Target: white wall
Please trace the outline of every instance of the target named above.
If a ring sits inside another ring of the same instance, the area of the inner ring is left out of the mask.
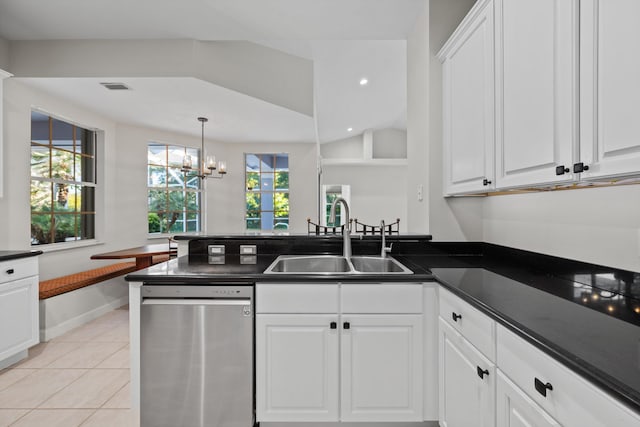
[[[9,63],[9,42],[4,39],[0,38],[0,69],[2,69],[6,71],[8,71]]]
[[[442,108],[442,68],[440,62],[435,56],[476,0],[430,0],[430,17],[429,26],[430,30],[429,57],[429,160],[429,231],[434,236],[434,240],[459,241],[482,241],[482,200],[477,198],[443,198]]]
[[[431,174],[428,167],[429,113],[429,0],[424,0],[425,6],[421,15],[417,17],[415,25],[407,40],[407,151],[408,165],[405,191],[406,195],[407,228],[413,232],[429,232],[429,196],[430,186],[429,182]],[[423,192],[423,200],[418,200],[417,193],[419,186]]]
[[[407,132],[403,130],[391,128],[381,129],[373,132],[373,141],[372,145],[373,157],[375,159],[407,159]]]
[[[323,166],[323,182],[329,184],[351,185],[351,194],[350,213],[352,218],[356,218],[361,222],[371,225],[379,225],[381,218],[388,223],[394,222],[396,218],[400,218],[400,231],[414,231],[407,226],[406,196],[405,192],[407,177],[407,168],[403,166],[386,166],[382,168],[374,166]]]
[[[600,188],[489,197],[484,200],[484,240],[488,242],[588,262],[640,272],[640,185]]]
[[[363,152],[363,134],[359,135],[356,135],[352,137],[330,142],[320,144],[320,151],[323,158],[330,159],[340,158],[343,159],[362,159],[364,155]]]

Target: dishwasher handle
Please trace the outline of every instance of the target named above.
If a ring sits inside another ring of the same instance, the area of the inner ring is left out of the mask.
[[[211,298],[205,299],[175,299],[153,298],[148,298],[142,300],[142,305],[187,305],[191,306],[196,305],[219,306],[251,306],[251,299],[215,299]]]

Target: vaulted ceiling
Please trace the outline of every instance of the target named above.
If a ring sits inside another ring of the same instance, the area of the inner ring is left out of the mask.
[[[260,45],[313,61],[313,93],[319,136],[322,141],[340,139],[370,128],[406,128],[406,39],[417,16],[424,9],[424,0],[93,0],[0,0],[0,37],[9,40],[10,62],[20,45],[19,40],[198,40],[247,40]],[[254,96],[241,88],[204,80],[192,75],[165,76],[113,75],[22,76],[14,73],[26,83],[93,109],[120,122],[149,126],[197,136],[200,128],[194,118],[203,114],[211,118],[206,137],[227,141],[273,142],[277,141],[310,142],[315,140],[313,116],[267,97]],[[114,94],[97,84],[112,77],[129,85],[134,89],[128,93]],[[369,78],[368,86],[360,86],[358,82],[363,77]]]

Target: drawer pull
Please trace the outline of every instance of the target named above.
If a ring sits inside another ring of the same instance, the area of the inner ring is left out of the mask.
[[[553,388],[552,384],[548,382],[544,383],[537,378],[534,378],[534,384],[536,389],[542,396],[546,397],[547,395],[547,390],[553,390]]]
[[[335,322],[331,322],[330,325],[330,329],[337,329],[337,323]]]
[[[14,274],[15,270],[12,268],[7,270],[6,269],[6,274],[10,274],[8,275]]]
[[[489,371],[487,369],[483,370],[481,367],[477,366],[477,373],[480,378],[483,379],[485,375],[489,375]]]
[[[343,325],[343,329],[347,330],[350,329],[350,323],[348,322],[344,322]]]
[[[461,316],[463,315],[458,314],[454,312],[452,312],[452,318],[454,322],[456,322],[463,317]]]

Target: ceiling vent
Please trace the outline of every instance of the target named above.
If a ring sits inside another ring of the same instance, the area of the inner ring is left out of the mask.
[[[109,82],[101,82],[100,84],[106,88],[110,90],[131,90],[128,86],[123,83]]]

